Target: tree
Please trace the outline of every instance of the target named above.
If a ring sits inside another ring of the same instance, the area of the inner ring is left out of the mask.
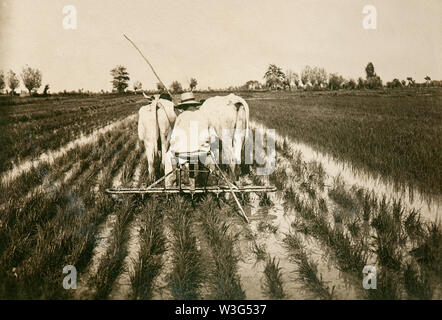
[[[308,65],[302,70],[301,75],[301,80],[304,85],[306,85],[310,82],[311,84],[312,76],[312,71],[313,69],[309,66]]]
[[[373,63],[371,62],[369,62],[366,67],[365,69],[366,73],[366,78],[368,79],[372,77],[376,76],[376,75]]]
[[[382,81],[380,77],[376,75],[375,71],[374,66],[370,61],[365,68],[366,74],[366,82],[365,87],[371,89],[376,89],[382,87]]]
[[[32,90],[37,89],[41,86],[42,79],[42,75],[40,70],[31,68],[32,67],[27,66],[22,69],[21,77],[24,85],[28,90],[30,95],[32,92]]]
[[[175,80],[175,82],[174,80],[170,86],[171,91],[174,93],[179,93],[183,91],[182,86],[179,82]]]
[[[6,85],[4,72],[1,69],[0,71],[0,92],[4,89]]]
[[[346,84],[346,88],[352,90],[356,89],[357,85],[356,81],[354,79],[350,79]]]
[[[374,89],[381,88],[382,86],[382,81],[379,76],[373,76],[375,77],[368,78],[366,82],[366,87],[369,89]]]
[[[110,73],[113,78],[111,82],[113,86],[114,90],[115,88],[119,93],[123,93],[128,86],[129,86],[128,83],[130,79],[129,75],[127,71],[126,67],[122,66],[123,65],[119,65],[112,69]]]
[[[142,84],[141,82],[137,80],[137,82],[136,80],[133,84],[134,91],[137,91],[142,89]]]
[[[342,76],[337,74],[338,73],[333,73],[329,75],[328,87],[332,90],[336,90],[340,88],[345,81],[345,80]]]
[[[293,83],[296,85],[297,88],[299,85],[300,79],[298,74],[297,73],[293,73],[292,78]]]
[[[284,83],[286,79],[284,72],[282,72],[282,69],[274,64],[270,64],[263,78],[266,80],[266,84],[269,88],[274,89],[282,88]]]
[[[189,83],[190,89],[192,92],[195,89],[198,83],[196,79],[195,78],[191,78]]]
[[[391,82],[387,82],[387,87],[393,88],[397,88],[402,87],[402,84],[400,80],[396,78],[394,78]]]
[[[424,78],[426,81],[426,85],[429,86],[430,84],[431,79],[428,75]]]
[[[358,78],[357,89],[361,89],[365,88],[365,82],[363,78],[361,77]]]
[[[411,77],[407,77],[408,85],[409,87],[413,87],[415,84],[415,80]]]
[[[15,89],[18,88],[20,82],[18,76],[11,70],[10,70],[7,77],[8,79],[8,86],[11,90],[11,94],[14,95],[15,93]]]
[[[312,84],[320,87],[327,82],[327,73],[324,68],[321,68],[315,67],[311,70],[310,77],[310,81]]]

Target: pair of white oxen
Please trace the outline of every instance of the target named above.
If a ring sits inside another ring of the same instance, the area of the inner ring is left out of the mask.
[[[138,128],[138,134],[140,141],[144,142],[146,155],[148,163],[149,179],[152,183],[155,177],[154,162],[157,156],[161,156],[161,164],[166,174],[172,171],[174,166],[187,162],[187,156],[204,156],[210,152],[219,156],[219,140],[222,144],[222,163],[229,165],[231,177],[236,180],[238,176],[237,171],[237,166],[240,162],[243,147],[248,135],[249,121],[249,107],[244,99],[233,94],[225,96],[217,96],[209,98],[196,110],[183,112],[177,116],[174,110],[174,105],[171,101],[157,98],[150,105],[142,106],[139,111]],[[217,157],[213,158],[207,157],[202,162],[210,166],[214,165],[213,161],[218,161]],[[174,175],[170,175],[166,180],[166,186],[171,187],[174,182]],[[161,153],[158,152],[158,141],[161,141]]]

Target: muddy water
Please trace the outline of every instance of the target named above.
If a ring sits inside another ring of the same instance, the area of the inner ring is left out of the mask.
[[[399,189],[394,184],[379,177],[354,169],[351,164],[336,160],[330,156],[317,151],[305,144],[293,141],[292,139],[276,134],[276,142],[281,148],[284,144],[284,139],[291,150],[288,151],[295,155],[296,150],[302,153],[303,160],[307,162],[314,161],[320,162],[327,174],[328,178],[325,184],[332,185],[334,177],[340,176],[346,185],[357,185],[373,192],[381,199],[384,194],[389,199],[401,199],[402,203],[410,209],[415,209],[421,212],[422,217],[432,221],[441,219],[442,209],[442,197],[424,195],[405,186]],[[257,128],[266,128],[261,124],[251,121],[250,126],[252,129]]]
[[[303,288],[305,284],[297,279],[296,274],[298,266],[290,258],[283,244],[283,240],[290,229],[291,224],[296,217],[296,211],[285,208],[282,191],[269,195],[273,205],[260,207],[260,197],[254,194],[250,194],[250,202],[247,209],[250,213],[250,227],[256,242],[260,246],[264,245],[266,252],[271,258],[275,257],[279,264],[282,274],[283,287],[287,299],[310,299],[315,298],[312,294]],[[318,277],[321,277],[327,287],[333,289],[335,299],[357,299],[357,290],[354,286],[356,280],[349,275],[341,272],[333,264],[327,249],[314,239],[300,235],[303,240],[303,245],[308,255],[309,261],[314,262],[318,268]],[[269,299],[262,290],[263,274],[265,262],[256,260],[256,256],[250,248],[254,245],[247,241],[241,241],[240,246],[242,260],[239,263],[239,272],[241,279],[241,283],[248,299]],[[263,222],[277,228],[276,232],[260,230],[259,224]],[[263,178],[261,183],[269,185],[268,179]]]

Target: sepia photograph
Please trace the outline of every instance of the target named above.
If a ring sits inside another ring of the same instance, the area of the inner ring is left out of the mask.
[[[94,0],[0,0],[0,300],[141,300],[145,303],[163,303],[164,319],[180,318],[191,319],[228,317],[234,315],[270,317],[280,303],[298,303],[305,300],[358,300],[442,300],[442,0],[223,0]]]

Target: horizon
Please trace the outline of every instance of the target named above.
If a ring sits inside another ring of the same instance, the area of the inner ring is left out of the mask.
[[[385,83],[395,78],[402,80],[411,77],[418,82],[424,82],[424,77],[428,75],[434,80],[442,79],[442,42],[441,1],[431,0],[422,3],[416,0],[364,1],[321,1],[290,0],[242,2],[230,0],[222,2],[196,0],[191,2],[151,1],[98,1],[91,3],[84,0],[61,1],[45,0],[38,3],[27,0],[17,1],[1,0],[0,20],[0,69],[6,74],[11,68],[18,76],[25,65],[41,70],[43,77],[41,89],[48,83],[52,92],[80,90],[96,92],[112,90],[110,70],[117,65],[126,66],[130,76],[129,89],[133,89],[134,81],[141,81],[144,90],[156,89],[157,79],[139,54],[123,36],[125,34],[132,39],[148,58],[167,87],[176,79],[186,88],[191,77],[198,80],[197,89],[203,90],[209,87],[219,89],[244,85],[249,80],[263,81],[263,76],[269,64],[275,64],[285,71],[289,69],[299,74],[305,66],[322,67],[329,73],[337,73],[348,79],[365,78],[365,67],[369,61],[374,64],[376,72]],[[361,24],[364,18],[363,7],[368,4],[375,5],[377,12],[377,29],[365,30]],[[77,30],[63,29],[64,5],[74,5],[77,11]],[[21,82],[18,90],[25,90]]]

